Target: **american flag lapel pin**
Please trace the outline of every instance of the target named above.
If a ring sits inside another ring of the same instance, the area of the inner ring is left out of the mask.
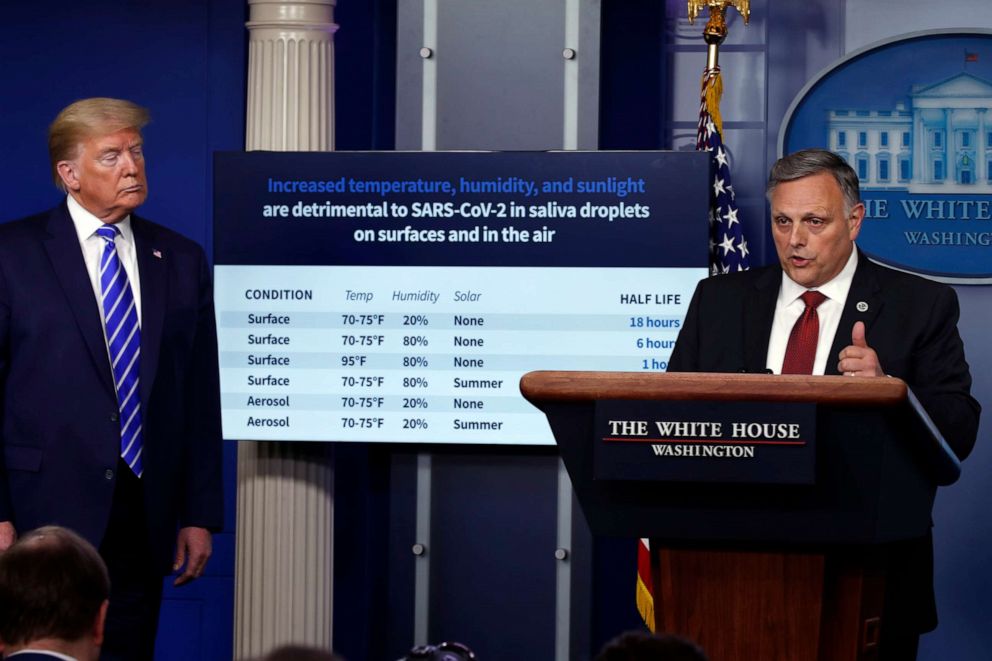
[[[152,252],[153,256],[159,259],[162,259],[162,255],[161,251],[157,249],[153,249]]]

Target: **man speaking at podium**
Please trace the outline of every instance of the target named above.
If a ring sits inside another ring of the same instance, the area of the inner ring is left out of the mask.
[[[177,585],[198,578],[211,552],[211,532],[222,525],[220,460],[221,442],[215,325],[209,272],[203,251],[195,242],[131,213],[147,198],[142,128],[148,121],[148,111],[126,100],[95,98],[72,103],[58,115],[49,130],[49,152],[54,180],[68,197],[54,209],[0,227],[0,553],[12,544],[18,532],[54,523],[74,530],[98,548],[110,573],[111,591],[102,659],[152,659],[163,574],[182,568]]]
[[[907,382],[959,458],[967,457],[976,439],[980,407],[970,394],[971,379],[957,325],[959,309],[955,292],[947,286],[872,263],[855,245],[865,213],[855,172],[836,153],[812,148],[783,157],[771,169],[767,190],[771,208],[771,229],[780,264],[761,269],[710,278],[699,282],[669,363],[669,371],[842,375],[865,377],[895,376]],[[933,589],[932,544],[928,537],[898,544],[888,555],[888,574],[881,648],[884,659],[915,659],[919,634],[934,629],[937,622]]]

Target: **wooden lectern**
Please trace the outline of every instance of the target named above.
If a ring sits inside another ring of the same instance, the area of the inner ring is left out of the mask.
[[[835,661],[877,658],[884,588],[886,544],[927,535],[936,486],[954,482],[961,471],[958,461],[902,379],[748,374],[654,374],[607,372],[530,372],[521,378],[520,391],[547,416],[580,503],[594,534],[651,538],[656,630],[675,633],[699,642],[713,661]],[[679,480],[597,479],[595,444],[606,442],[596,428],[596,411],[602,402],[647,402],[741,402],[768,408],[796,402],[815,403],[815,477],[807,484],[769,484],[767,480],[699,483],[689,473]]]

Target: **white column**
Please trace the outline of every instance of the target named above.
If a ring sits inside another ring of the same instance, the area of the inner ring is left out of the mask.
[[[944,183],[955,184],[955,171],[952,150],[952,141],[953,137],[952,122],[952,110],[944,108],[945,132],[943,143],[944,149],[943,157],[944,163]]]
[[[293,642],[331,649],[333,577],[333,468],[326,445],[242,442],[238,451],[237,545],[235,575],[235,659],[259,656],[281,644]],[[247,150],[300,151],[325,151],[333,149],[333,35],[338,26],[333,22],[334,0],[250,0],[246,146]]]
[[[333,11],[336,0],[248,0],[251,15],[247,26],[250,31],[246,139],[246,149],[278,151],[328,151],[334,148],[333,123],[334,91],[333,80],[333,35],[338,27],[333,21]]]
[[[914,108],[914,141],[916,146],[913,155],[913,171],[911,174],[916,183],[930,183],[932,180],[932,174],[930,170],[928,150],[924,123],[922,117],[922,109]]]
[[[985,119],[988,108],[976,108],[978,119],[978,124],[976,140],[976,184],[982,186],[987,185],[987,157],[986,126]]]

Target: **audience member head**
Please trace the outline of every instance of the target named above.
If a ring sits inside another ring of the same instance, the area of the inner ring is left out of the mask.
[[[262,661],[344,661],[339,657],[332,652],[323,648],[292,644],[277,647],[263,657]]]
[[[697,645],[683,638],[670,634],[655,635],[640,631],[625,632],[607,643],[596,657],[594,661],[707,661],[707,657]]]
[[[82,660],[98,658],[109,595],[109,578],[103,561],[94,547],[71,530],[54,526],[46,526],[27,533],[0,556],[0,636],[7,654],[24,649],[40,649],[68,654]]]
[[[430,644],[417,646],[410,650],[400,661],[475,661],[476,657],[473,651],[467,646],[460,642],[441,642],[436,645]]]

